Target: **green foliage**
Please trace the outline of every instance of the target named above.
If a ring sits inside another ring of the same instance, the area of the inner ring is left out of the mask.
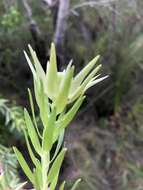
[[[8,140],[11,135],[11,134],[15,135],[16,140],[17,139],[22,136],[21,135],[22,128],[26,127],[25,126],[23,112],[22,107],[14,105],[10,105],[8,100],[0,98],[0,143],[5,145],[9,145],[14,143],[12,141],[15,139],[11,138]]]
[[[25,159],[18,149],[14,147],[14,151],[19,162],[23,170],[29,179],[32,183],[35,190],[47,190],[48,186],[51,190],[55,190],[58,180],[60,170],[67,148],[62,148],[60,152],[59,150],[62,144],[63,138],[63,131],[71,121],[80,107],[84,99],[84,95],[87,89],[99,82],[105,79],[107,77],[98,78],[100,75],[96,75],[100,67],[100,66],[95,67],[95,65],[99,57],[99,56],[92,60],[83,70],[78,73],[75,77],[73,76],[74,68],[70,62],[67,68],[62,72],[58,72],[57,69],[56,53],[54,44],[51,45],[51,51],[50,60],[47,64],[47,69],[45,73],[39,61],[35,52],[29,45],[29,47],[32,58],[33,64],[32,63],[26,52],[25,53],[26,58],[33,75],[35,94],[36,101],[39,108],[40,116],[43,126],[43,130],[41,134],[37,126],[35,118],[34,107],[32,97],[30,90],[29,91],[29,95],[33,118],[33,121],[25,108],[24,115],[26,127],[24,131],[25,135],[25,139],[27,143],[29,154],[34,165],[32,172]],[[53,146],[56,141],[58,141],[57,148],[53,157],[51,157],[51,150]],[[75,190],[75,189],[80,181],[81,180],[77,180],[73,186],[71,190]],[[67,111],[67,105],[72,103],[74,105]],[[64,182],[60,188],[60,189],[64,189]],[[32,151],[32,146],[35,151],[37,155]],[[39,160],[37,156],[41,157]]]
[[[3,15],[1,22],[1,25],[6,29],[10,29],[16,27],[19,23],[20,25],[20,13],[17,9],[16,7],[12,6],[11,8],[10,6],[9,12]]]
[[[17,167],[17,163],[15,155],[12,153],[12,149],[4,147],[5,146],[0,145],[0,189],[3,190],[11,190],[15,189],[16,190],[20,190],[24,184],[20,184],[20,179],[18,178]]]

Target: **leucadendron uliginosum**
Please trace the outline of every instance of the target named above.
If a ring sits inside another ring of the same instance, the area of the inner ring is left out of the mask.
[[[24,108],[24,114],[26,129],[24,129],[24,133],[27,146],[30,158],[34,165],[33,171],[31,170],[20,151],[14,146],[14,151],[21,166],[26,175],[33,185],[34,190],[55,190],[58,180],[60,170],[67,148],[62,147],[64,134],[65,129],[73,119],[80,107],[82,103],[85,98],[85,94],[88,89],[98,83],[105,79],[108,76],[101,77],[97,74],[102,65],[96,65],[96,64],[100,56],[99,55],[92,59],[76,76],[74,73],[75,68],[71,61],[68,65],[65,70],[61,71],[57,71],[57,64],[55,47],[52,42],[51,47],[50,59],[47,63],[47,68],[45,73],[42,67],[35,52],[29,44],[30,58],[26,52],[24,53],[33,76],[34,89],[34,93],[37,104],[38,105],[40,118],[43,126],[42,133],[39,129],[36,121],[35,112],[35,107],[32,96],[31,91],[28,89],[29,96],[32,116],[30,116],[29,112]],[[57,146],[53,157],[51,157],[51,150],[53,145],[57,140]],[[79,178],[73,186],[71,190],[75,190],[80,180]],[[65,180],[60,186],[59,190],[65,190]],[[69,103],[68,110],[66,108]]]

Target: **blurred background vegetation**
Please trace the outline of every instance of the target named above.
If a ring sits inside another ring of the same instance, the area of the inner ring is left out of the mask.
[[[53,40],[56,44],[59,69],[63,68],[72,58],[77,70],[81,69],[91,59],[98,54],[102,55],[100,61],[103,65],[102,73],[109,74],[109,78],[87,92],[87,99],[80,111],[68,130],[65,139],[66,145],[69,149],[64,165],[61,172],[61,179],[67,178],[67,189],[69,189],[71,183],[79,176],[83,179],[79,189],[86,190],[139,190],[143,189],[143,11],[143,0],[38,0],[0,0],[0,95],[0,172],[5,174],[10,182],[8,183],[7,188],[14,189],[16,183],[9,183],[13,181],[18,183],[26,178],[21,172],[10,147],[15,144],[26,154],[25,146],[21,130],[24,125],[23,116],[23,106],[28,107],[27,87],[32,88],[32,77],[23,54],[23,49],[27,50],[27,44],[30,43],[36,51],[43,67],[46,68],[46,62],[49,56],[49,50],[50,44]]]

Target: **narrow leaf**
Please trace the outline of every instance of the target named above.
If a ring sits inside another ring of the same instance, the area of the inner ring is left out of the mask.
[[[57,91],[57,66],[56,53],[55,46],[52,42],[51,47],[50,58],[50,62],[46,65],[48,66],[47,69],[46,77],[47,79],[47,92],[48,96],[52,99],[55,98]]]
[[[68,149],[64,148],[62,150],[57,157],[53,163],[48,175],[47,181],[48,183],[52,182],[52,181],[55,177],[57,174],[57,172],[58,174],[61,167],[61,165],[63,161],[65,154],[67,150]]]
[[[59,172],[52,181],[50,185],[50,189],[49,187],[50,190],[55,190],[58,180]]]
[[[61,128],[65,128],[68,124],[69,126],[69,124],[72,120],[76,114],[80,107],[82,103],[85,98],[85,96],[80,96],[82,97],[79,97],[77,101],[76,101],[72,107],[65,115],[60,123],[60,125],[63,127]]]
[[[42,186],[42,179],[41,170],[38,169],[40,168],[34,168],[34,174],[35,182],[34,187],[36,190],[40,190]]]
[[[39,61],[35,51],[34,51],[30,45],[28,45],[32,58],[35,65],[36,71],[38,75],[43,82],[45,81],[45,73]]]
[[[97,56],[88,63],[76,76],[73,81],[73,85],[72,83],[73,86],[71,90],[71,91],[75,89],[80,86],[80,85],[83,81],[87,75],[92,69],[97,62],[100,57],[99,55]]]
[[[61,120],[57,122],[57,127],[55,128],[54,137],[54,142],[56,141],[61,131],[62,130],[69,125],[69,124],[73,119],[80,107],[82,103],[85,98],[85,96],[80,96],[82,97],[79,97],[72,107],[65,115]]]
[[[65,184],[66,182],[64,180],[63,182],[60,186],[59,190],[64,190]]]
[[[29,98],[31,110],[32,112],[33,121],[36,129],[39,136],[40,138],[41,136],[41,135],[38,128],[37,124],[36,119],[34,108],[33,100],[32,95],[30,89],[28,89]]]
[[[50,163],[53,162],[53,161],[57,155],[62,145],[64,137],[65,130],[63,130],[65,129],[61,130],[58,140],[58,141],[55,152],[51,161],[50,162]]]
[[[20,151],[15,147],[13,148],[17,158],[20,164],[20,165],[22,168],[24,172],[31,182],[34,183],[33,174],[30,169],[25,160]]]
[[[49,125],[45,126],[43,133],[43,150],[47,151],[51,151],[50,150],[53,144],[53,135],[55,127],[56,113],[56,109],[54,108],[51,113],[48,120],[48,124]]]
[[[32,161],[37,168],[39,166],[40,168],[40,162],[39,161],[35,156],[30,145],[26,131],[24,129],[24,134],[27,146],[29,153],[30,156]]]
[[[28,183],[26,182],[19,184],[16,188],[15,190],[20,190]]]
[[[81,181],[81,179],[80,179],[76,180],[76,181],[71,189],[71,190],[75,190]]]
[[[25,121],[27,129],[28,129],[28,133],[31,141],[33,145],[33,146],[39,155],[41,153],[41,149],[39,140],[36,132],[30,117],[28,112],[25,108],[24,113]]]
[[[98,65],[88,76],[83,82],[79,88],[77,88],[77,90],[72,94],[70,94],[72,95],[68,98],[72,100],[70,101],[73,101],[77,98],[82,94],[83,94],[84,90],[86,86],[90,81],[94,76],[95,78],[96,73],[98,72],[101,67],[101,65]]]
[[[84,92],[91,87],[104,80],[109,76],[104,76],[106,77],[102,77],[98,79],[94,80],[87,84],[87,85],[84,90]]]
[[[32,72],[34,79],[36,76],[36,72],[34,67],[33,64],[32,64],[30,59],[26,52],[24,50],[24,54],[26,58],[28,64]]]
[[[60,113],[63,111],[67,103],[68,99],[68,95],[71,84],[72,79],[74,70],[74,67],[68,67],[62,82],[61,81],[61,86],[59,90],[60,90],[56,100],[55,103],[56,108],[57,106],[57,112]]]
[[[48,125],[48,117],[50,110],[49,105],[49,101],[47,96],[45,95],[44,88],[43,84],[41,82],[40,100],[39,101],[40,105],[39,106],[40,112],[40,116],[42,120],[44,128],[45,127]]]

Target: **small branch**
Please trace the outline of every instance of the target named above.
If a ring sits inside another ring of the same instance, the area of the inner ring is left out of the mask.
[[[37,22],[33,19],[33,15],[32,10],[27,0],[21,0],[21,1],[23,5],[23,7],[25,11],[25,15],[27,18],[29,22],[29,29],[31,33],[32,37],[34,41],[35,47],[35,49],[42,64],[44,65],[46,62],[47,57],[46,46],[44,38],[38,26]]]
[[[56,46],[57,51],[57,55],[59,59],[59,67],[61,67],[63,62],[65,61],[64,58],[63,45],[65,37],[65,36],[67,25],[68,14],[69,10],[70,0],[59,0],[58,15],[57,13],[56,25],[54,38],[54,42]]]
[[[24,7],[27,18],[28,19],[30,24],[30,28],[33,34],[35,34],[35,36],[40,36],[41,34],[40,30],[36,22],[33,18],[32,12],[31,8],[28,3],[27,0],[22,0],[23,6]]]
[[[69,9],[69,2],[71,1],[67,0],[59,0],[59,7],[57,19],[56,29],[55,32],[54,41],[57,46],[62,43],[63,39],[64,39],[65,33],[67,22],[67,17]]]
[[[53,7],[57,4],[58,0],[42,0],[44,4],[45,3],[47,6],[52,7]]]
[[[114,3],[117,1],[115,0],[103,0],[99,1],[90,1],[81,3],[74,6],[70,9],[70,15],[72,13],[73,14],[77,16],[78,16],[78,12],[76,10],[80,9],[81,8],[87,7],[88,6],[92,8],[96,8],[98,6],[99,7],[100,6],[107,7],[110,11],[114,12],[118,15],[121,15],[119,13],[112,8],[112,6],[110,6],[110,3]]]
[[[93,7],[97,5],[109,5],[107,4],[115,2],[115,0],[102,0],[100,1],[90,1],[81,3],[74,6],[72,10],[78,9],[83,7],[88,6]]]

